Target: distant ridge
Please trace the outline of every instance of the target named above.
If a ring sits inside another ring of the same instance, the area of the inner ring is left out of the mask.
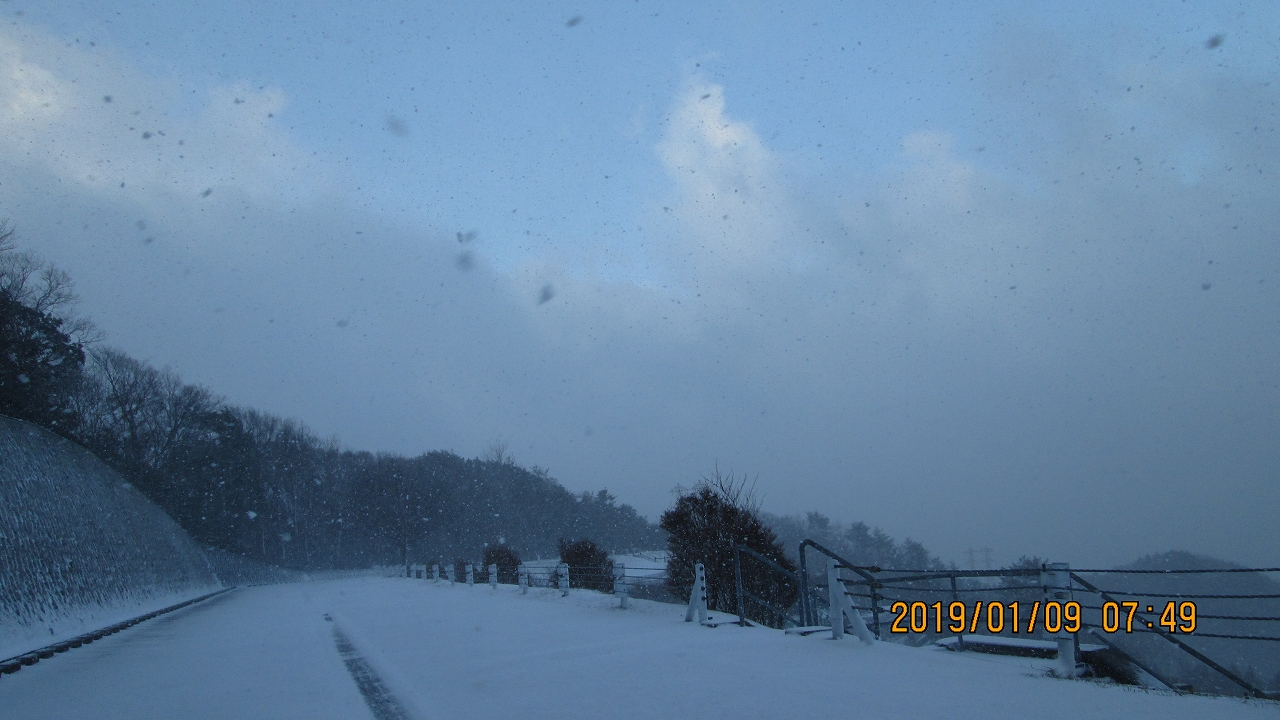
[[[1280,692],[1280,654],[1272,642],[1205,637],[1207,633],[1244,636],[1276,636],[1278,622],[1260,619],[1280,616],[1280,603],[1268,597],[1280,594],[1280,584],[1265,572],[1229,572],[1225,573],[1117,574],[1094,576],[1094,580],[1107,588],[1118,588],[1133,594],[1122,597],[1158,608],[1171,599],[1194,601],[1199,619],[1196,634],[1183,635],[1182,640],[1219,661],[1258,687]],[[1113,634],[1110,639],[1125,651],[1166,676],[1205,692],[1238,695],[1239,689],[1229,681],[1169,643],[1149,634]],[[1248,569],[1236,563],[1180,550],[1171,550],[1146,556],[1114,569],[1122,571],[1234,570]],[[1255,598],[1232,599],[1217,597],[1223,595],[1247,595]]]
[[[1156,553],[1144,556],[1131,563],[1117,568],[1123,570],[1168,570],[1233,569],[1243,568],[1244,566],[1224,560],[1203,556],[1180,550],[1171,550],[1163,553]]]

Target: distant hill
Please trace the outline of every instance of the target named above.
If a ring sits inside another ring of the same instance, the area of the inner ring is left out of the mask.
[[[1211,569],[1239,569],[1243,566],[1224,560],[1194,554],[1186,551],[1176,550],[1171,550],[1166,552],[1147,555],[1129,564],[1120,566],[1116,569],[1133,570],[1168,570]]]
[[[1179,550],[1149,555],[1115,569],[1119,571],[1167,571],[1160,573],[1134,573],[1082,574],[1101,589],[1129,593],[1123,596],[1116,594],[1117,600],[1136,600],[1159,610],[1170,600],[1196,603],[1198,619],[1196,632],[1178,636],[1185,642],[1255,685],[1267,690],[1280,691],[1280,642],[1205,637],[1206,634],[1244,636],[1280,637],[1280,597],[1233,598],[1203,597],[1209,595],[1280,596],[1280,584],[1275,577],[1255,572],[1199,573],[1182,574],[1168,571],[1187,570],[1235,570],[1246,569],[1236,563]],[[1167,676],[1201,690],[1231,694],[1239,692],[1235,685],[1167,641],[1146,633],[1120,634],[1110,636],[1121,648]],[[1240,618],[1275,618],[1269,620]]]
[[[1165,571],[1170,574],[1139,574],[1114,576],[1123,579],[1126,589],[1152,594],[1177,595],[1225,594],[1246,595],[1263,595],[1280,594],[1280,582],[1264,573],[1247,572],[1183,574],[1169,571],[1188,570],[1244,570],[1244,566],[1224,560],[1197,555],[1184,551],[1171,550],[1167,552],[1145,556],[1127,565],[1121,566],[1116,570]],[[1212,605],[1235,603],[1221,614],[1244,615],[1267,615],[1280,616],[1280,601],[1264,599],[1241,600],[1209,599]],[[1234,634],[1257,634],[1256,632],[1242,633],[1238,628]],[[1257,612],[1242,612],[1248,607]],[[1263,634],[1276,635],[1280,633],[1272,632]]]

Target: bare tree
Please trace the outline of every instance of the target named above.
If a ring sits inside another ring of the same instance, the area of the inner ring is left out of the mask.
[[[108,406],[105,387],[98,377],[89,366],[86,372],[78,373],[73,390],[68,395],[68,407],[78,419],[77,434],[81,442],[91,447],[98,447],[109,438],[113,423]],[[92,362],[91,354],[88,361]]]
[[[158,469],[166,463],[177,449],[191,444],[196,433],[201,432],[201,419],[218,410],[223,402],[204,387],[184,384],[172,369],[158,370],[113,348],[99,348],[90,353],[91,378],[82,383],[82,396],[79,401],[89,426],[105,430],[120,441],[119,451],[127,468],[136,472]]]
[[[74,341],[83,344],[101,341],[101,333],[91,321],[76,314],[74,309],[80,300],[74,291],[74,283],[68,273],[45,261],[38,255],[30,251],[20,252],[16,250],[16,230],[6,221],[0,221],[0,289],[8,291],[13,298],[23,305],[63,320],[62,328]]]
[[[710,476],[703,475],[693,491],[706,487],[726,501],[729,505],[753,514],[759,514],[761,507],[761,502],[756,493],[756,486],[758,478],[749,481],[745,475],[738,477],[731,471],[726,475],[719,470],[717,462]]]
[[[159,372],[116,349],[103,347],[90,353],[91,369],[101,385],[103,422],[112,429],[111,435],[120,441],[118,451],[125,467],[131,473],[140,474],[154,465],[154,440],[155,420],[162,410]]]
[[[481,458],[482,460],[503,465],[514,465],[515,461],[513,456],[509,450],[509,445],[506,441],[499,438],[492,441]]]

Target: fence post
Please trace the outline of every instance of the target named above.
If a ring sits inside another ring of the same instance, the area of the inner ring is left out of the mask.
[[[953,602],[959,602],[958,593],[957,579],[955,575],[950,575],[950,583],[952,592]],[[964,636],[963,631],[957,635],[958,641],[958,647],[960,650],[964,650]]]
[[[695,563],[695,575],[685,619],[686,622],[692,622],[696,614],[699,623],[705,623],[707,619],[707,591],[705,571],[703,563]]]
[[[1063,612],[1060,608],[1072,599],[1070,572],[1068,563],[1050,563],[1042,566],[1041,581],[1045,589],[1046,615],[1049,601],[1059,603],[1059,613]],[[1062,678],[1074,678],[1076,673],[1075,644],[1074,636],[1063,628],[1056,634],[1057,648],[1057,666],[1054,671],[1056,676]]]
[[[844,634],[844,625],[845,619],[843,613],[844,587],[838,578],[838,567],[835,561],[827,558],[827,580],[829,600],[829,613],[833,640],[841,640]]]
[[[746,627],[745,610],[744,586],[741,567],[740,556],[740,552],[736,543],[734,549],[735,579],[735,588],[737,599],[737,612],[739,619],[739,626]]]
[[[806,552],[807,546],[803,541],[799,549],[800,610],[801,614],[801,626],[812,626],[815,621],[815,614],[811,609],[812,599],[810,595],[809,580],[807,570]]]
[[[876,582],[874,578],[867,581],[870,592],[871,609],[875,628],[874,634],[876,639],[880,639],[881,635],[879,609],[878,603],[880,599],[876,587]]]
[[[439,564],[432,564],[432,573],[431,578],[434,582],[438,582],[440,578],[440,569]]]
[[[489,582],[491,589],[496,590],[498,571],[498,567],[495,563],[488,566]]]
[[[827,575],[832,634],[833,639],[840,640],[844,634],[844,624],[846,616],[853,627],[855,634],[865,643],[869,645],[874,644],[874,637],[867,627],[861,616],[853,606],[846,592],[845,586],[839,577],[839,566],[834,559],[827,559]]]
[[[446,564],[444,569],[445,577],[449,582],[452,587],[455,583],[455,568],[453,564]]]
[[[521,594],[527,594],[529,585],[528,566],[522,562],[518,567],[517,571],[518,575],[517,579],[521,589]]]
[[[465,566],[465,579],[468,586],[474,586],[474,568],[472,563],[467,563]]]
[[[557,583],[562,593],[562,597],[568,596],[570,587],[569,576],[569,566],[562,562],[557,568]]]
[[[615,562],[613,567],[614,579],[614,593],[620,597],[620,608],[624,609],[628,609],[628,599],[629,589],[625,572],[625,566],[623,563]]]

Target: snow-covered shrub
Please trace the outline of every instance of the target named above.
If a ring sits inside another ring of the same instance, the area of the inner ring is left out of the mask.
[[[483,564],[486,573],[489,566],[496,564],[498,569],[498,582],[504,584],[516,584],[518,579],[518,570],[521,560],[518,554],[508,544],[490,544],[484,551]]]
[[[749,493],[741,482],[717,473],[677,500],[674,506],[661,516],[661,527],[668,532],[668,586],[673,593],[687,602],[693,585],[695,564],[702,562],[707,572],[708,608],[718,611],[736,613],[738,609],[734,562],[734,544],[742,544],[794,573],[796,569],[771,529],[762,522]],[[744,589],[782,611],[788,611],[799,595],[796,582],[749,556],[744,556],[742,563]],[[746,602],[747,616],[765,624],[780,626],[782,617],[753,601]]]
[[[588,538],[569,542],[562,540],[558,543],[561,562],[569,566],[570,587],[597,590],[607,592],[611,591],[613,586],[613,565],[607,551]]]

